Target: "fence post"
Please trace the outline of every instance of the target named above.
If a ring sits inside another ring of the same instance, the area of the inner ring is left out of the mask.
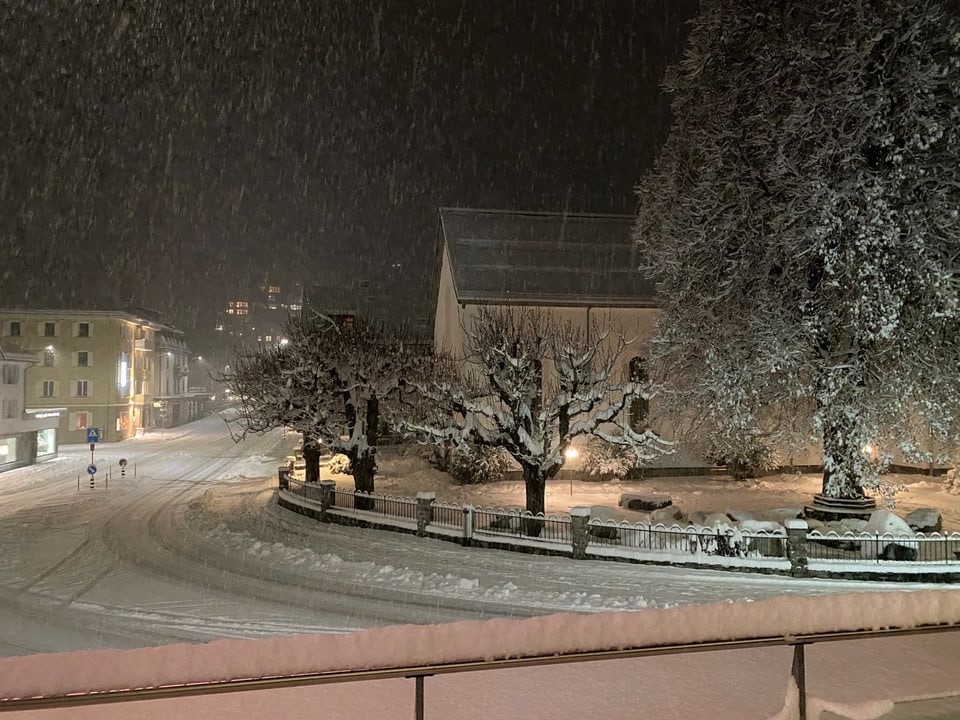
[[[436,496],[436,492],[419,491],[416,497],[417,505],[416,509],[417,535],[422,537],[425,533],[425,530],[432,520],[432,505]]]
[[[572,555],[574,559],[586,559],[586,550],[589,540],[589,524],[591,511],[589,507],[578,506],[570,509],[571,523],[572,549]]]
[[[332,480],[322,480],[319,482],[320,488],[321,515],[321,521],[328,522],[327,511],[334,503],[334,490],[336,483]]]
[[[784,524],[786,529],[786,544],[787,556],[791,565],[791,575],[799,577],[808,575],[808,554],[807,541],[808,523],[802,519],[787,519]]]
[[[474,506],[470,505],[465,505],[462,510],[463,514],[463,530],[464,546],[469,546],[473,535],[474,523]]]

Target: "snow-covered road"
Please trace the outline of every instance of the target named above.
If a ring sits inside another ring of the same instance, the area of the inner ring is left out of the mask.
[[[221,418],[214,416],[176,430],[97,449],[98,485],[92,491],[83,472],[91,457],[87,446],[68,446],[54,462],[0,474],[0,655],[108,647],[121,648],[228,637],[246,637],[344,631],[395,623],[433,623],[494,616],[526,616],[572,609],[591,612],[724,600],[759,599],[781,595],[900,589],[903,585],[814,580],[569,560],[470,548],[406,535],[321,524],[278,508],[275,502],[275,470],[296,439],[279,431],[234,445]],[[119,458],[128,459],[127,477],[119,478]],[[109,487],[102,480],[111,471]]]

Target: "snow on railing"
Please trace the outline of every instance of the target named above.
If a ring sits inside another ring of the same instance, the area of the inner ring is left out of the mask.
[[[938,534],[894,534],[888,533],[878,534],[849,532],[841,534],[833,531],[825,533],[814,530],[807,534],[808,557],[812,560],[842,562],[863,562],[900,561],[938,563],[960,562],[960,533]]]
[[[591,519],[589,523],[590,542],[597,545],[696,554],[718,555],[733,557],[770,557],[781,558],[786,556],[784,545],[785,530],[745,530],[731,526],[715,527],[674,524],[668,527],[664,524],[632,523],[625,521]]]
[[[805,558],[797,565],[796,551],[790,552],[787,531],[781,527],[774,529],[745,528],[721,523],[712,526],[640,523],[604,518],[583,518],[579,527],[571,515],[535,514],[517,507],[492,508],[435,501],[432,493],[422,493],[417,499],[329,487],[330,503],[324,509],[323,519],[337,521],[338,513],[349,512],[351,517],[376,516],[378,527],[389,528],[393,519],[397,528],[409,531],[411,521],[416,523],[418,534],[428,534],[468,544],[495,543],[499,546],[540,546],[547,552],[571,554],[575,557],[610,557],[639,561],[657,561],[656,554],[663,555],[663,561],[729,566],[765,563],[778,570],[787,559],[803,575],[806,561],[854,565],[843,572],[864,569],[873,572],[882,562],[892,569],[950,564],[960,565],[960,533],[904,535],[807,531],[799,536]],[[289,478],[280,482],[289,503],[296,497],[316,503],[322,501],[322,488]]]

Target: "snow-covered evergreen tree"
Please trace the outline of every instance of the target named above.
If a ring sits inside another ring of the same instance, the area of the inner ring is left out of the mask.
[[[307,481],[319,478],[319,457],[322,449],[348,457],[356,490],[368,493],[374,492],[377,447],[386,404],[398,402],[401,395],[413,389],[407,382],[426,360],[425,354],[388,329],[361,322],[343,328],[326,317],[317,315],[306,319],[292,318],[286,328],[287,344],[238,355],[231,370],[221,379],[239,400],[239,411],[232,423],[238,430],[235,437],[285,426],[303,434]]]
[[[616,382],[617,362],[629,342],[621,336],[613,338],[595,329],[588,334],[568,323],[558,323],[536,310],[481,310],[466,330],[465,365],[419,390],[431,409],[428,421],[406,423],[406,428],[439,445],[502,447],[521,467],[525,483],[526,509],[535,515],[545,511],[545,483],[563,467],[565,449],[577,436],[594,435],[610,443],[630,447],[639,463],[655,458],[671,448],[650,429],[638,433],[630,428],[624,411],[637,398],[650,398],[648,383]],[[526,532],[536,535],[540,524],[530,521]]]
[[[683,60],[666,74],[664,86],[672,95],[674,126],[653,171],[640,182],[636,239],[657,281],[664,310],[654,348],[661,368],[669,366],[675,391],[699,411],[719,437],[731,430],[764,433],[789,429],[789,420],[802,420],[823,445],[823,494],[836,498],[857,498],[878,485],[878,464],[862,451],[869,442],[911,454],[956,437],[960,382],[960,180],[960,31],[956,5],[932,0],[853,0],[828,4],[753,0],[703,0]]]

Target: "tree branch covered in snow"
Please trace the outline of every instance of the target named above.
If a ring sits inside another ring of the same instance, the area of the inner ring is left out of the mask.
[[[653,171],[640,182],[636,239],[658,284],[664,311],[652,353],[660,369],[669,368],[670,381],[662,392],[724,438],[757,431],[780,441],[802,427],[805,438],[820,438],[824,447],[824,494],[854,498],[877,486],[881,466],[861,451],[870,442],[917,459],[932,459],[932,448],[948,446],[957,439],[960,390],[960,243],[958,159],[960,155],[960,27],[955,6],[928,0],[856,0],[828,5],[767,0],[707,0],[695,20],[684,60],[666,74],[664,85],[673,97],[674,126]]]
[[[412,391],[411,381],[426,360],[424,353],[387,329],[361,322],[343,328],[325,316],[315,315],[304,319],[292,317],[286,329],[287,344],[239,353],[232,369],[221,378],[239,400],[239,412],[232,424],[239,439],[249,432],[260,432],[284,425],[303,434],[309,480],[322,447],[347,456],[357,489],[366,492],[373,492],[376,467],[376,449],[382,424],[389,407],[400,402],[401,395]]]
[[[619,335],[616,339],[595,331],[588,334],[568,323],[559,323],[534,310],[481,310],[466,332],[465,363],[433,383],[420,386],[421,395],[434,410],[429,420],[407,423],[407,429],[436,444],[477,445],[503,448],[523,469],[527,492],[526,507],[533,513],[543,512],[545,480],[555,476],[564,463],[564,452],[575,437],[592,435],[631,449],[638,463],[649,461],[670,449],[651,429],[639,432],[629,427],[625,411],[635,399],[651,397],[647,383],[617,382],[614,377],[618,361],[629,342]]]

